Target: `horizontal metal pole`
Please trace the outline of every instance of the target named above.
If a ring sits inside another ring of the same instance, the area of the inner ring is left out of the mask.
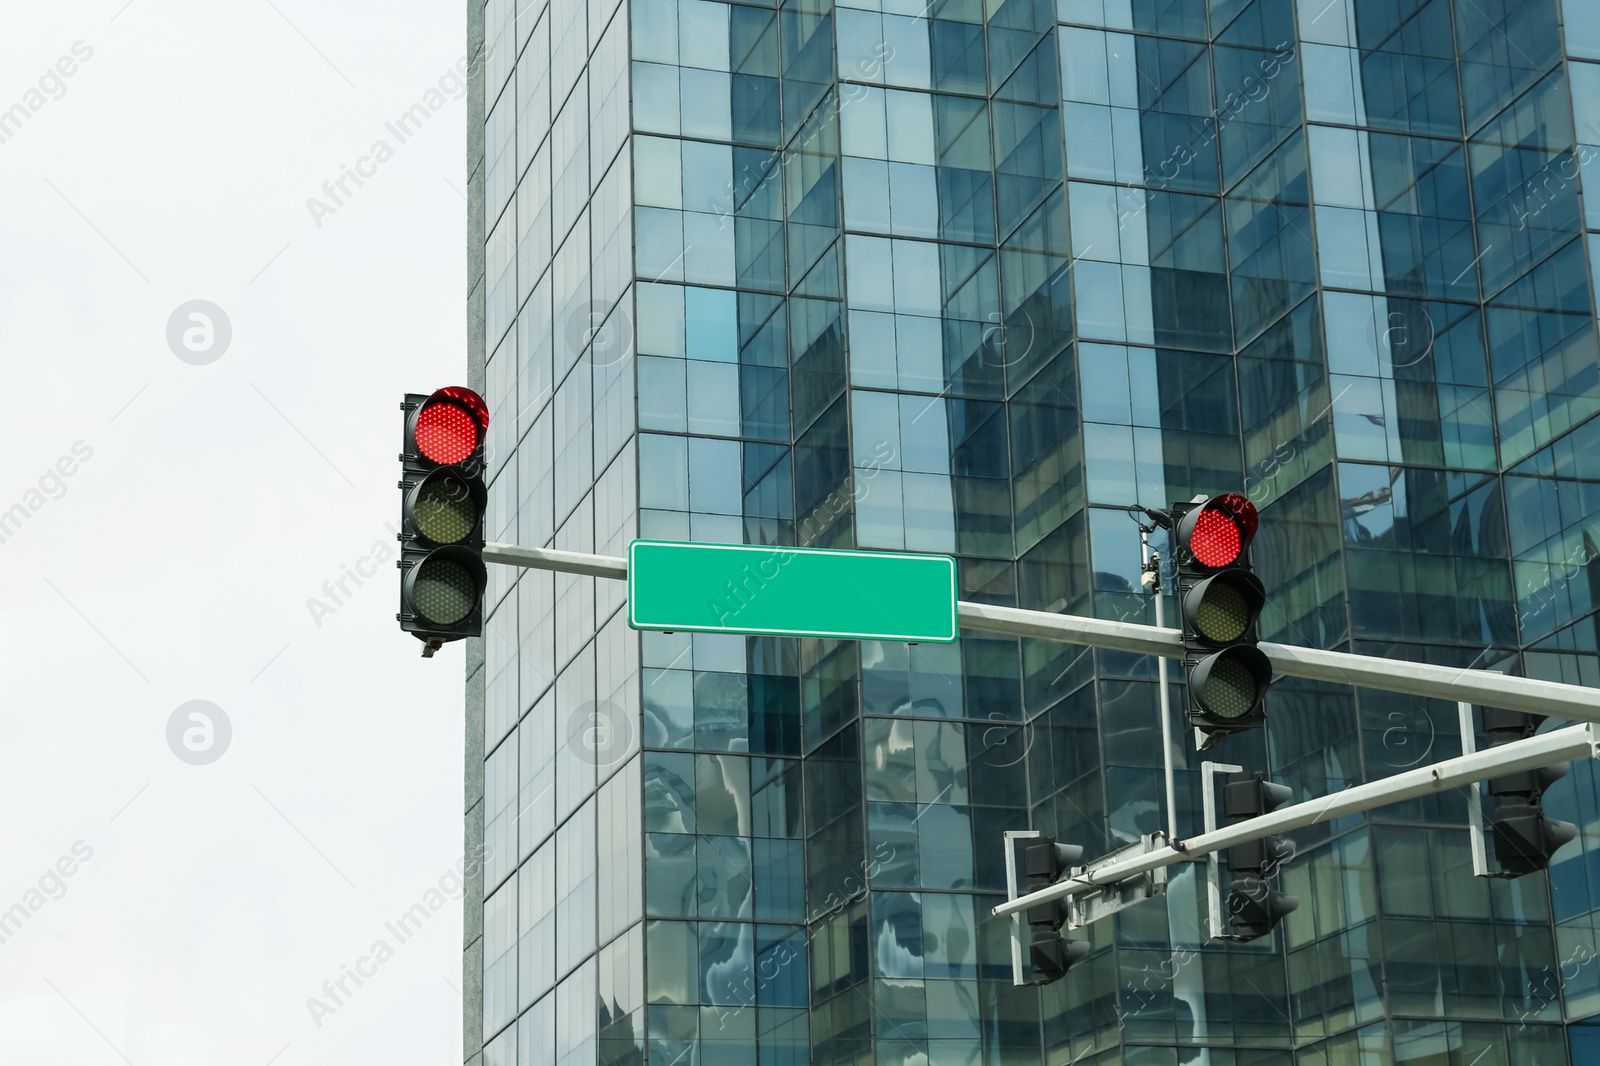
[[[1507,675],[1480,669],[1459,668],[1270,643],[1259,644],[1278,674],[1456,702],[1464,702],[1600,724],[1600,690]],[[962,601],[957,604],[960,625],[963,629],[1063,642],[1131,653],[1181,658],[1184,652],[1179,631],[1113,620],[1014,608]],[[487,562],[626,580],[627,559],[551,549],[538,549],[497,543],[486,545],[482,556]]]
[[[500,543],[485,544],[482,556],[485,561],[527,568],[540,569],[614,579],[627,579],[627,559],[554,549],[529,548]]]
[[[1119,621],[975,603],[963,601],[958,603],[958,620],[964,629],[1028,637],[1089,646],[1124,652],[1181,658],[1183,650],[1179,631]]]
[[[1276,671],[1289,676],[1366,687],[1455,702],[1462,702],[1588,722],[1600,722],[1600,690],[1503,674],[1487,670],[1450,667],[1362,655],[1264,643],[1259,646],[1268,655]]]
[[[1376,689],[1455,702],[1464,702],[1586,722],[1600,722],[1600,690],[1508,675],[1486,670],[1452,667],[1262,642],[1259,649],[1268,655],[1276,674]],[[1183,652],[1180,631],[1124,622],[963,602],[959,604],[960,624],[967,629],[1086,645],[1119,651],[1182,658]]]
[[[1003,916],[1049,901],[1089,891],[1098,886],[1124,880],[1173,863],[1198,858],[1214,852],[1298,828],[1492,778],[1578,759],[1600,757],[1595,727],[1587,722],[1394,775],[1275,811],[1189,839],[1181,853],[1169,846],[1092,869],[1074,878],[997,906],[992,913]]]

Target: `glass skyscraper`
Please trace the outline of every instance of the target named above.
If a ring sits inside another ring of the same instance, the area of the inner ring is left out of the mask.
[[[468,0],[472,46],[470,369],[493,409],[490,539],[621,556],[633,537],[938,552],[957,556],[962,599],[1153,623],[1130,508],[1243,488],[1262,510],[1254,562],[1269,591],[1262,639],[1600,686],[1600,372],[1594,280],[1600,209],[1600,10],[1592,0],[681,0]],[[1201,866],[1174,866],[1168,893],[1091,927],[1093,953],[1053,986],[1013,988],[1006,925],[989,914],[1003,895],[1002,832],[1034,827],[1101,854],[1166,826],[1155,667],[1151,659],[983,634],[946,646],[632,632],[617,581],[492,566],[486,636],[468,647],[466,838],[485,855],[466,913],[466,1061],[477,1066],[1103,1064],[1580,1064],[1600,1061],[1600,793],[1586,764],[1550,792],[1548,810],[1584,828],[1544,876],[1473,878],[1462,791],[1302,829],[1282,886],[1302,901],[1272,936],[1240,946],[1205,939]],[[1455,705],[1285,678],[1269,692],[1267,728],[1226,740],[1208,757],[1268,772],[1305,800],[1460,752]],[[1199,827],[1199,757],[1178,720],[1179,826]]]

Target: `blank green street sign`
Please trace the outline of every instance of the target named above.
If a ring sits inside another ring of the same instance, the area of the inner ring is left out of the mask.
[[[899,553],[634,540],[629,547],[628,584],[629,624],[636,629],[949,643],[957,638],[955,560],[946,556]]]

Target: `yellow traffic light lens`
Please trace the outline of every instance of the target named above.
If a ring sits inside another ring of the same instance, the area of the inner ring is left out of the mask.
[[[1201,636],[1213,642],[1226,643],[1240,639],[1249,629],[1251,618],[1248,602],[1236,587],[1216,581],[1206,588],[1204,597],[1195,613],[1195,625]]]
[[[470,615],[477,598],[477,585],[466,568],[449,559],[428,558],[421,563],[414,589],[415,608],[430,622],[441,625],[455,624]]]
[[[1237,719],[1249,714],[1253,710],[1257,700],[1257,681],[1254,672],[1243,663],[1229,656],[1225,656],[1214,664],[1205,682],[1201,696],[1201,703],[1208,712],[1221,719]]]
[[[454,544],[469,536],[477,524],[478,514],[468,486],[458,478],[447,477],[429,480],[418,495],[413,515],[419,532],[436,544]]]

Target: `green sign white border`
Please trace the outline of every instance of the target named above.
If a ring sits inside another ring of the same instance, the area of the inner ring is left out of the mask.
[[[934,554],[846,549],[803,548],[790,546],[668,541],[636,538],[629,543],[627,572],[628,592],[628,625],[637,630],[793,637],[816,639],[878,640],[899,643],[955,643],[959,638],[959,603],[955,557]],[[859,557],[876,559],[895,558],[941,561],[948,565],[951,609],[949,637],[926,637],[920,640],[907,640],[902,636],[883,634],[860,634],[846,637],[835,634],[801,634],[791,630],[662,624],[637,619],[634,612],[634,584],[637,572],[636,549],[641,546],[656,546],[762,552],[790,552],[798,554]]]

